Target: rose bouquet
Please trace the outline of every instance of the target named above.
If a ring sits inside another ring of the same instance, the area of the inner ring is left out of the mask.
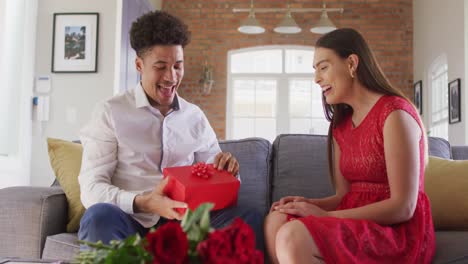
[[[137,234],[122,241],[111,241],[110,245],[106,245],[100,242],[94,243],[79,241],[91,249],[86,251],[81,251],[76,259],[77,263],[144,263],[167,264],[203,263],[208,264],[221,263],[226,264],[233,263],[250,264],[263,263],[263,255],[261,251],[255,249],[255,236],[252,228],[239,218],[235,219],[231,225],[221,229],[215,230],[210,227],[210,220],[209,211],[215,206],[209,202],[199,206],[195,211],[187,210],[181,222],[171,221],[156,229],[152,229],[143,239]]]

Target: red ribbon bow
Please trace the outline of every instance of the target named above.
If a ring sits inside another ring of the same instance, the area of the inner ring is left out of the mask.
[[[209,170],[210,168],[208,165],[202,162],[195,164],[192,168],[192,176],[195,176],[206,179],[210,178],[212,176],[212,172]]]

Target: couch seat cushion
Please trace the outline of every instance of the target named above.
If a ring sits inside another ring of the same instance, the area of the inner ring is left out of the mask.
[[[436,254],[433,260],[433,264],[449,264],[468,263],[468,232],[464,231],[436,231]]]
[[[79,246],[78,242],[77,233],[63,233],[50,236],[47,237],[45,245],[42,256],[43,259],[70,261],[76,257],[79,252]]]

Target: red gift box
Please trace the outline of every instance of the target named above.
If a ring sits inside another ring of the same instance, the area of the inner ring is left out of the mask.
[[[225,170],[218,170],[214,168],[212,164],[199,163],[192,166],[172,167],[163,169],[164,178],[169,177],[168,182],[163,192],[170,198],[174,200],[185,202],[191,210],[195,210],[200,204],[207,202],[214,203],[213,210],[217,210],[232,206],[237,204],[238,191],[240,186],[240,181],[230,173]],[[185,213],[186,208],[175,208],[181,214]]]

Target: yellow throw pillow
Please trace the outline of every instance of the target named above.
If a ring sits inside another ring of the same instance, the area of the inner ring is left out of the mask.
[[[58,139],[50,138],[47,139],[48,147],[48,152],[51,165],[57,179],[65,193],[68,203],[68,215],[67,232],[76,232],[79,228],[80,220],[85,210],[80,199],[80,187],[78,181],[78,177],[80,170],[83,150],[81,144],[74,143]]]
[[[449,160],[430,156],[428,165],[425,171],[425,190],[430,200],[434,225],[437,230],[468,230],[468,160]]]

